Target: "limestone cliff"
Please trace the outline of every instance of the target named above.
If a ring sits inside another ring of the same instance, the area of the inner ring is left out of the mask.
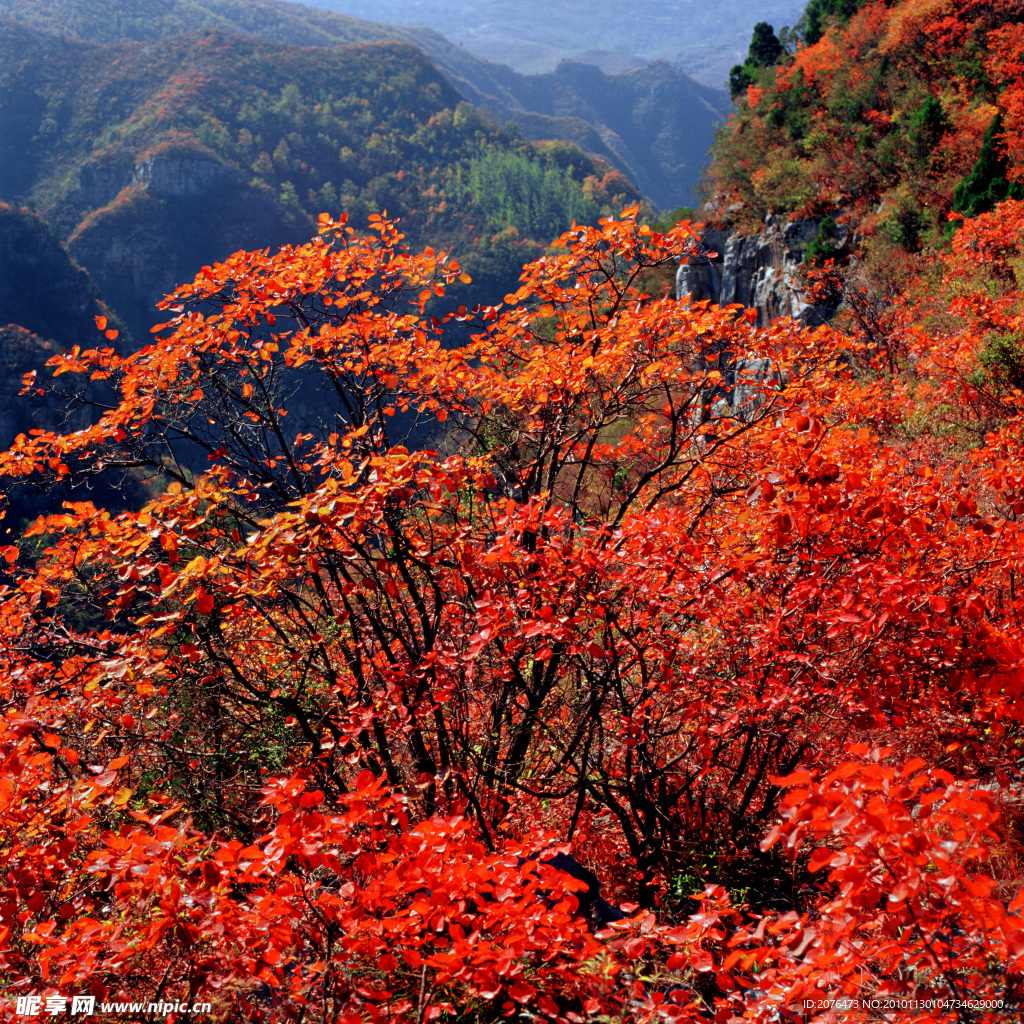
[[[691,301],[709,300],[720,305],[738,304],[758,310],[758,323],[763,325],[778,317],[790,316],[813,326],[827,322],[835,312],[835,308],[809,303],[799,272],[808,246],[820,233],[821,221],[788,221],[778,216],[768,215],[761,232],[755,234],[729,229],[708,230],[703,237],[705,247],[718,255],[708,259],[696,260],[680,265],[676,278],[676,296],[681,299],[689,295]],[[840,225],[833,240],[840,247],[845,243],[847,229]]]

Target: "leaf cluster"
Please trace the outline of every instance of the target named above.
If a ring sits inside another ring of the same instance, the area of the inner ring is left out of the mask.
[[[74,501],[26,531],[46,545],[33,563],[8,544],[0,616],[0,827],[2,963],[32,991],[214,1001],[214,1020],[418,1021],[471,1013],[486,1021],[531,1016],[569,1024],[585,1014],[695,1021],[708,1013],[767,1021],[810,998],[915,999],[933,1024],[964,1020],[955,1002],[1011,1006],[1024,959],[1019,847],[1024,474],[1019,465],[1022,394],[980,347],[982,339],[1021,337],[1022,205],[1011,200],[963,226],[946,257],[910,270],[888,298],[864,290],[847,331],[778,320],[759,328],[753,311],[673,302],[644,290],[651,273],[702,254],[696,228],[685,220],[666,233],[641,224],[637,209],[562,234],[503,300],[434,317],[428,309],[464,272],[446,250],[409,250],[395,222],[378,217],[366,236],[326,214],[309,244],[235,253],[169,295],[151,344],[126,355],[103,317],[98,347],[55,354],[48,366],[58,379],[102,380],[115,397],[90,427],[21,435],[0,461],[6,479],[87,480],[110,465],[161,472],[164,486],[143,508],[121,512]],[[593,866],[626,916],[594,934],[577,913],[594,894],[544,861],[567,848]]]

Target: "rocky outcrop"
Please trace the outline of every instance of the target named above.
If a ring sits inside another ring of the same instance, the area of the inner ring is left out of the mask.
[[[770,214],[759,234],[741,233],[734,230],[710,230],[703,236],[705,249],[718,254],[714,257],[693,259],[679,266],[676,278],[676,294],[679,299],[693,301],[709,300],[722,306],[736,304],[757,310],[759,326],[779,317],[792,317],[812,326],[827,322],[835,312],[834,307],[809,303],[800,272],[808,245],[818,236],[821,226],[819,221],[790,221]],[[838,226],[833,242],[840,247],[846,242],[846,226]]]
[[[123,161],[105,159],[86,163],[78,171],[75,181],[75,187],[68,199],[69,203],[89,209],[101,207],[113,201],[122,189],[132,181],[132,163]]]
[[[152,195],[181,197],[203,195],[212,191],[231,172],[218,160],[197,155],[182,155],[176,156],[164,155],[149,157],[135,164],[132,173],[132,184],[143,185]]]
[[[89,209],[97,209],[115,201],[123,189],[131,185],[140,186],[153,196],[170,197],[194,197],[211,193],[227,178],[235,173],[212,155],[185,150],[147,155],[135,161],[107,158],[86,163],[78,170],[75,191],[68,197],[71,204]]]

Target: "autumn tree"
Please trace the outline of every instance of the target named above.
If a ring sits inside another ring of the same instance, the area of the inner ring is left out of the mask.
[[[983,332],[1021,330],[1011,281],[999,302],[971,277],[970,252],[989,254],[999,230],[973,221],[928,308],[908,293],[895,350],[870,345],[863,336],[781,320],[759,329],[751,312],[651,298],[641,287],[653,269],[700,252],[689,222],[662,234],[638,223],[636,211],[564,234],[504,301],[431,319],[423,310],[462,274],[447,252],[407,252],[396,224],[377,218],[366,236],[325,215],[309,245],[235,254],[170,295],[151,344],[127,356],[106,344],[51,359],[56,381],[101,381],[115,398],[90,428],[22,436],[0,460],[5,477],[61,480],[116,468],[151,473],[157,492],[139,512],[70,504],[4,550],[1,760],[4,966],[25,993],[90,992],[101,998],[214,998],[220,1018],[353,1021],[532,1015],[567,1022],[598,1013],[767,1020],[812,998],[932,998],[925,1020],[967,1020],[953,1000],[1009,1004],[1024,953],[1012,829],[1021,713],[1020,474],[1013,454],[1020,427],[1010,388],[995,431],[950,454],[949,391],[957,391],[959,423],[985,412],[968,386]],[[530,853],[572,848],[636,914],[594,937],[574,914],[573,884]]]

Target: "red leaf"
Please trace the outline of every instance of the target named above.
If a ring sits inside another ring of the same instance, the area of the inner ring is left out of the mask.
[[[714,962],[711,954],[704,950],[696,950],[689,956],[689,963],[692,968],[699,972],[708,972],[714,970]]]

